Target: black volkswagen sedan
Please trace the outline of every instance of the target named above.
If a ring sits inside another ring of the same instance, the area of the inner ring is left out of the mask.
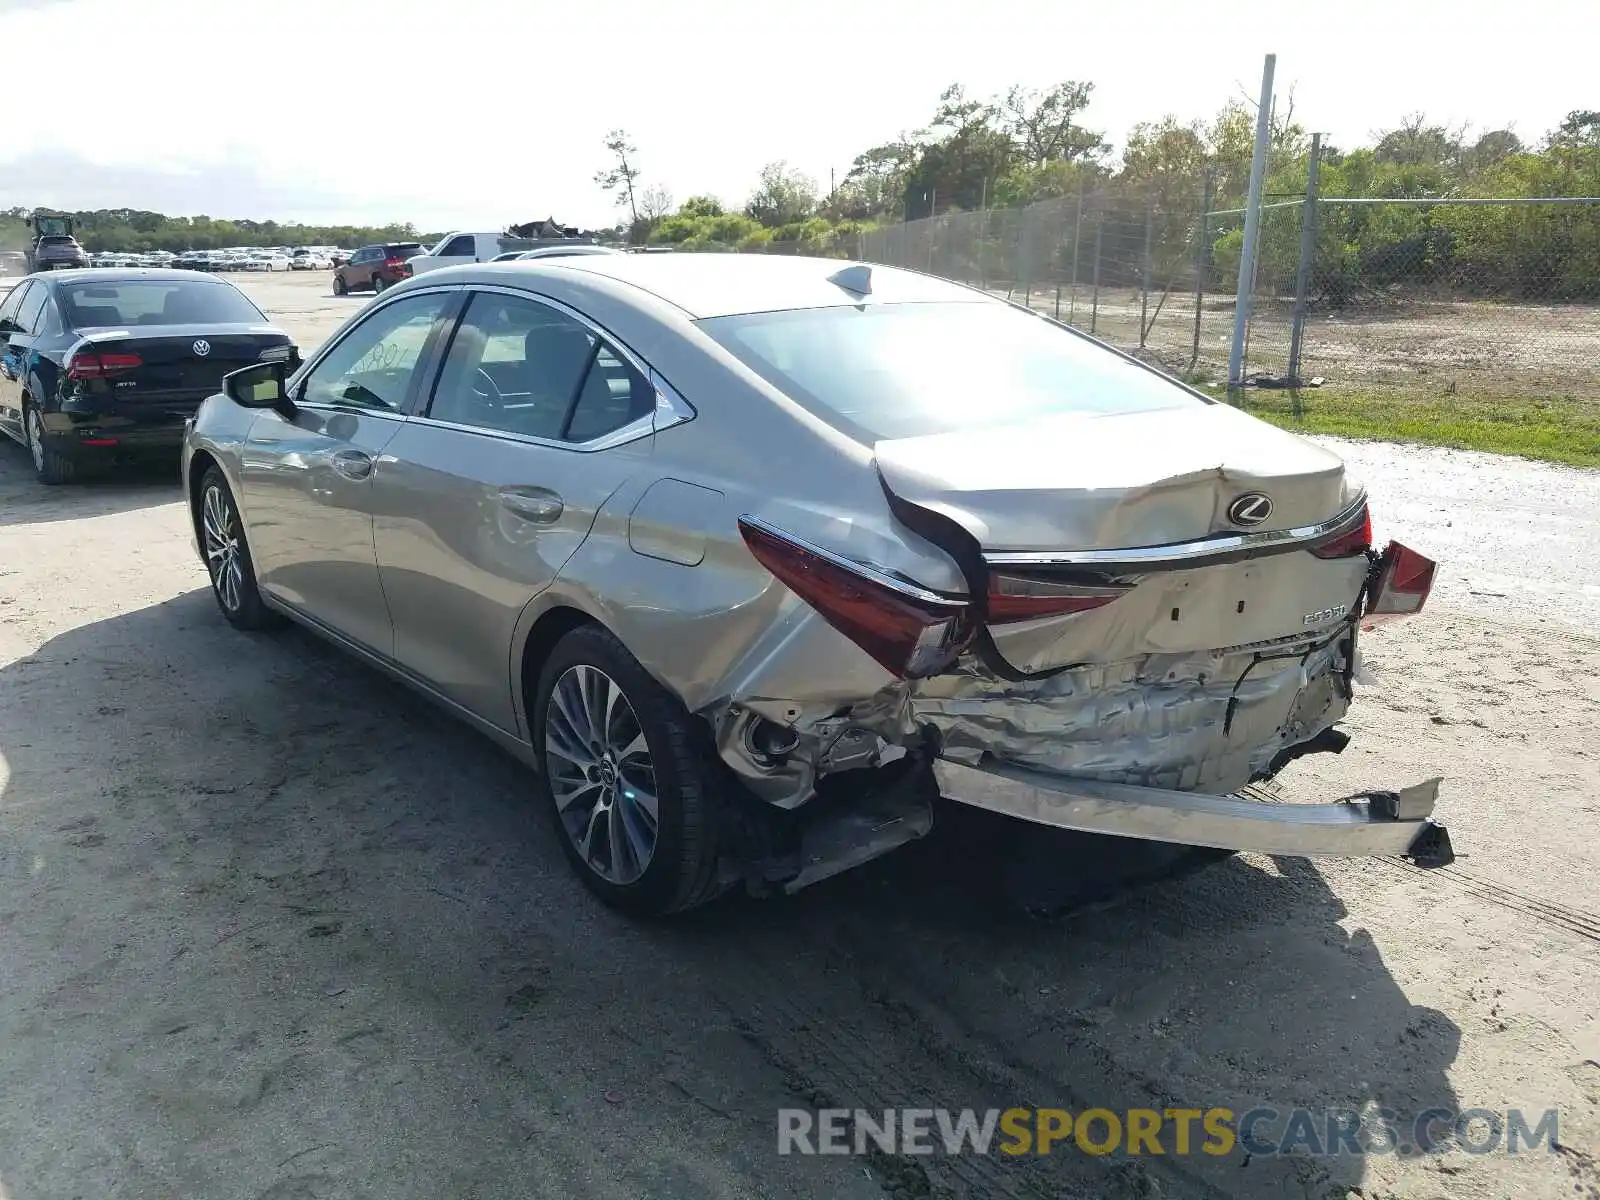
[[[229,371],[261,361],[299,362],[290,336],[276,326],[232,283],[186,271],[145,269],[41,272],[21,280],[0,303],[0,431],[29,448],[39,478],[46,483],[70,482],[88,464],[147,454],[178,454],[186,421]]]

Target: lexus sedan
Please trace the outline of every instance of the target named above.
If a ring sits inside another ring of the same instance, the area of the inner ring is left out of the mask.
[[[130,456],[175,456],[182,441],[185,422],[231,370],[261,361],[291,362],[296,351],[289,335],[274,326],[233,284],[178,270],[101,268],[36,274],[18,283],[0,305],[0,431],[29,448],[38,478],[49,485],[72,481],[87,467]]]
[[[1181,845],[1301,855],[1405,854],[1424,865],[1450,861],[1449,837],[1431,816],[1438,779],[1325,804],[1263,804],[1247,789],[1302,754],[1342,750],[1363,627],[1422,608],[1435,564],[1398,543],[1374,550],[1366,496],[1333,453],[1253,419],[1058,323],[958,284],[870,264],[758,255],[614,254],[438,269],[386,291],[296,371],[277,361],[241,369],[195,415],[183,455],[194,537],[224,618],[245,630],[292,618],[411,685],[521,756],[575,873],[606,901],[642,914],[685,909],[742,882],[754,892],[793,891],[928,833],[940,797],[1032,823]]]

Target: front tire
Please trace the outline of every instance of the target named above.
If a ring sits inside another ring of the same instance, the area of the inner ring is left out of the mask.
[[[536,686],[531,728],[540,770],[538,784],[566,856],[585,885],[607,904],[639,916],[656,916],[684,910],[714,899],[725,887],[718,877],[719,803],[708,761],[698,748],[692,716],[637,661],[611,633],[597,626],[582,626],[563,637],[544,664]]]
[[[38,481],[47,485],[56,485],[73,482],[78,478],[78,465],[75,460],[50,447],[45,438],[40,415],[36,407],[29,404],[26,409],[25,418],[26,439]]]
[[[278,623],[278,615],[267,608],[260,595],[238,508],[227,482],[219,468],[211,466],[202,477],[196,522],[214,597],[225,618],[238,629],[249,631],[262,630]]]

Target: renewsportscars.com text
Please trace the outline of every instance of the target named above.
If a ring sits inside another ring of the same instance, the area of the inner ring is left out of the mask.
[[[1276,1109],[1262,1106],[1239,1113],[1224,1107],[1112,1110],[1108,1109],[1019,1108],[983,1110],[929,1108],[778,1110],[777,1134],[778,1154],[863,1155],[873,1151],[907,1155],[1044,1155],[1067,1150],[1091,1154],[1227,1156],[1237,1148],[1251,1155],[1359,1156],[1424,1153],[1454,1148],[1475,1154],[1555,1151],[1560,1143],[1558,1110],[1428,1109],[1405,1115],[1389,1109]]]

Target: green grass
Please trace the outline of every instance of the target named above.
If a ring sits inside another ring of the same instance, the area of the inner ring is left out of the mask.
[[[1352,390],[1328,388],[1291,391],[1245,389],[1235,403],[1253,415],[1293,432],[1415,443],[1485,451],[1583,467],[1600,467],[1600,402],[1567,397],[1505,397],[1423,394],[1401,390]],[[1204,390],[1225,400],[1225,390],[1210,385]]]

